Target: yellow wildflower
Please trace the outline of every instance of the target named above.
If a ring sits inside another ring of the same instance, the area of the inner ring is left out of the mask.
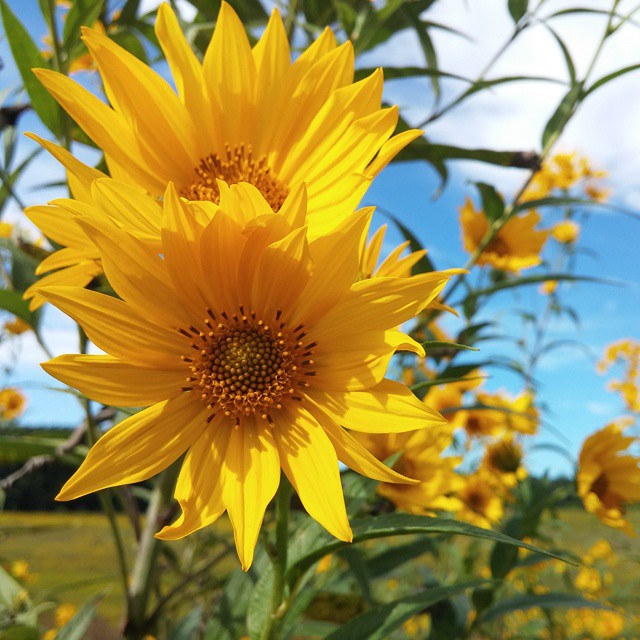
[[[579,224],[572,220],[564,220],[554,226],[551,231],[552,236],[559,242],[563,244],[569,244],[573,243],[578,239],[580,232],[580,228]]]
[[[527,477],[527,471],[523,464],[523,451],[522,447],[514,438],[513,433],[507,433],[499,440],[487,446],[482,463],[484,468],[495,476],[499,482],[510,488],[515,487],[518,483]]]
[[[480,385],[482,381],[476,372],[474,377],[477,379],[471,379],[440,385],[430,386],[424,398],[424,402],[444,415],[443,416],[450,424],[453,430],[462,427],[468,418],[468,412],[459,409],[464,403],[464,397],[466,393]]]
[[[187,199],[220,201],[219,179],[229,184],[248,182],[255,186],[275,211],[281,207],[287,195],[304,180],[309,191],[308,221],[311,237],[327,232],[351,214],[376,176],[405,145],[422,134],[414,129],[392,137],[398,121],[398,107],[381,108],[383,77],[381,70],[354,84],[354,50],[349,41],[337,47],[335,36],[329,28],[292,63],[285,27],[278,11],[274,10],[263,35],[252,49],[243,24],[229,4],[222,1],[215,29],[202,64],[192,51],[169,4],[161,4],[154,29],[173,76],[178,95],[161,76],[98,30],[83,28],[83,39],[101,75],[111,106],[105,104],[79,84],[61,74],[44,69],[34,71],[46,88],[106,155],[112,177],[142,188],[158,199],[171,181]],[[69,170],[73,168],[57,147],[53,152]]]
[[[625,365],[624,379],[611,381],[608,386],[610,390],[619,392],[623,399],[628,410],[634,412],[640,412],[640,341],[631,338],[618,341],[608,346],[602,359],[598,364],[599,373],[605,373],[613,364],[620,363]]]
[[[0,221],[0,238],[4,238],[6,239],[11,238],[14,229],[14,225],[10,223]]]
[[[596,202],[605,202],[608,200],[612,190],[606,188],[595,185],[590,183],[584,187],[585,194],[592,200]]]
[[[0,414],[3,420],[11,420],[19,416],[24,412],[26,405],[26,400],[21,391],[15,388],[8,387],[0,391]]]
[[[64,603],[57,607],[55,613],[55,624],[57,628],[60,628],[67,624],[77,613],[77,608],[75,605],[68,603]]]
[[[507,432],[514,432],[531,435],[536,433],[539,420],[539,413],[534,404],[534,396],[529,392],[525,392],[514,398],[501,391],[496,393],[480,392],[476,393],[477,402],[485,408],[466,410],[464,428],[468,436],[473,437],[496,435]]]
[[[545,280],[540,286],[540,292],[545,295],[550,295],[554,294],[557,290],[558,286],[558,280]]]
[[[523,215],[518,215],[509,219],[482,252],[477,261],[481,265],[490,265],[497,269],[517,273],[524,269],[536,266],[541,262],[540,252],[550,233],[546,230],[539,230],[535,229],[540,219],[539,214],[533,210]],[[489,228],[489,223],[483,211],[475,209],[471,200],[467,198],[460,210],[460,219],[465,250],[471,253],[478,249]]]
[[[577,488],[586,510],[594,514],[605,524],[623,531],[629,535],[635,535],[634,529],[625,516],[627,504],[640,501],[640,459],[631,455],[618,455],[634,441],[633,437],[623,435],[620,425],[612,423],[588,437],[583,444],[579,459],[579,467],[577,475]]]
[[[98,440],[77,472],[62,489],[57,499],[68,500],[111,486],[137,482],[155,475],[186,453],[175,491],[183,515],[157,535],[164,539],[178,539],[214,522],[226,510],[229,514],[242,567],[249,568],[265,510],[277,490],[282,467],[310,515],[343,541],[352,538],[341,491],[338,459],[357,471],[383,482],[414,482],[380,463],[345,429],[377,433],[413,430],[446,423],[440,415],[418,400],[405,385],[383,377],[394,351],[407,350],[425,356],[421,346],[395,328],[428,306],[455,271],[423,274],[409,278],[377,278],[356,283],[360,245],[372,211],[354,213],[334,231],[311,242],[306,236],[306,203],[303,186],[290,193],[277,215],[257,189],[245,183],[223,188],[220,205],[182,202],[171,185],[165,193],[161,248],[153,250],[134,235],[95,220],[83,219],[82,226],[95,242],[109,282],[121,299],[76,287],[50,287],[40,293],[82,325],[90,340],[108,355],[64,355],[42,365],[49,373],[95,400],[110,405],[147,408],[115,426]],[[204,205],[215,212],[210,217],[198,215]],[[141,195],[129,204],[145,208]]]
[[[402,474],[420,481],[420,483],[412,485],[383,482],[378,487],[378,492],[396,505],[398,509],[417,514],[430,514],[437,510],[446,511],[454,511],[460,507],[460,501],[453,496],[464,486],[464,481],[453,470],[460,462],[461,458],[442,455],[452,441],[451,429],[447,427],[410,432],[386,434],[362,433],[355,434],[359,441],[380,460],[385,460],[398,452],[403,452],[394,465],[394,469]]]
[[[457,517],[474,525],[485,528],[490,528],[499,522],[503,514],[503,500],[500,493],[497,489],[493,476],[481,469],[476,472],[464,478],[464,488],[456,495],[462,501],[462,507],[457,513]]]
[[[20,335],[30,330],[31,329],[30,325],[23,320],[15,316],[12,320],[5,321],[3,326],[4,330],[11,334],[16,335]]]
[[[411,638],[424,638],[428,636],[431,625],[431,617],[427,614],[420,614],[411,618],[410,618],[403,624],[403,628],[406,634]]]
[[[320,574],[329,571],[332,565],[332,559],[331,555],[325,555],[319,562],[316,568],[316,573]]]
[[[592,565],[599,561],[603,561],[610,566],[617,564],[617,558],[609,541],[605,539],[600,539],[593,544],[584,556],[584,563],[587,565]]]
[[[9,571],[12,576],[17,579],[21,581],[27,581],[30,577],[30,570],[28,562],[21,560],[16,560],[11,563]]]

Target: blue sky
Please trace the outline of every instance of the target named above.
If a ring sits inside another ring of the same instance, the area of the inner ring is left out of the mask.
[[[583,226],[582,244],[596,255],[579,255],[577,273],[626,281],[625,288],[584,283],[564,287],[563,300],[577,310],[582,321],[579,330],[565,319],[550,327],[552,337],[577,339],[589,347],[592,358],[577,350],[556,351],[540,364],[540,401],[549,407],[546,420],[568,440],[575,455],[585,436],[622,412],[618,399],[604,389],[606,381],[593,367],[605,344],[624,337],[637,337],[640,314],[637,244],[640,221],[610,212],[592,214]],[[439,179],[430,167],[419,162],[389,166],[375,182],[364,201],[395,213],[424,243],[438,268],[461,266],[467,259],[459,236],[458,209],[467,194],[474,196],[473,180],[491,181],[507,195],[515,191],[526,175],[520,170],[491,168],[475,163],[450,164],[451,178],[442,196],[433,200]],[[576,151],[588,155],[596,166],[611,172],[612,203],[640,211],[640,123],[636,114],[640,96],[640,76],[631,74],[595,95],[570,126],[556,150]],[[540,83],[522,83],[482,94],[426,131],[431,140],[464,146],[530,150],[538,148],[540,133],[562,92],[558,86]],[[436,38],[443,70],[474,77],[508,32],[509,18],[501,2],[450,0],[436,4],[429,18],[477,34],[474,43],[443,33]],[[3,366],[19,362],[4,383],[24,387],[30,402],[22,422],[30,424],[76,424],[81,418],[80,408],[72,397],[46,388],[59,386],[38,368],[43,355],[28,336],[0,346]],[[562,61],[543,28],[526,36],[495,70],[495,75],[527,73],[563,77]],[[398,104],[409,121],[418,123],[429,110],[431,96],[427,82],[388,82],[386,98]],[[501,293],[487,311],[513,333],[517,325],[513,313],[516,306],[539,312],[545,302],[535,286],[512,293]],[[558,28],[578,60],[584,60],[597,42],[602,22],[576,17],[558,21]],[[41,203],[59,194],[33,187],[60,178],[62,174],[54,161],[42,155],[17,190],[28,204]],[[360,62],[363,66],[423,63],[417,43],[405,33]],[[640,61],[640,43],[634,30],[609,47],[596,71],[600,73]],[[50,308],[45,315],[45,339],[56,354],[77,350],[71,323]],[[34,0],[9,0],[9,4],[38,39],[45,31]],[[492,391],[503,387],[516,394],[523,386],[515,375],[492,370],[485,386]],[[0,73],[0,89],[17,86],[19,80],[5,41],[0,42],[0,55],[6,64]],[[568,463],[550,453],[536,453],[531,460],[535,469],[565,470]],[[484,358],[489,354],[514,355],[513,348],[495,342],[483,344],[483,353],[459,359]],[[20,130],[47,134],[33,113],[20,120]],[[386,245],[388,249],[402,240],[391,223]],[[445,102],[460,89],[459,83],[444,84]],[[5,219],[24,222],[21,212],[12,204]],[[558,442],[558,438],[543,427],[538,442]],[[546,210],[542,226],[550,226],[560,214]],[[550,9],[564,8],[565,2],[549,0]],[[32,142],[24,140],[22,154],[32,148]],[[461,326],[451,319],[447,326],[453,331]],[[379,213],[375,222],[387,222]]]

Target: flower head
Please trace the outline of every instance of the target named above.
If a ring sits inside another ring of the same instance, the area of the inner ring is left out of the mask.
[[[587,511],[594,514],[604,523],[614,528],[620,529],[629,535],[635,535],[635,531],[626,517],[626,508],[629,503],[640,502],[640,459],[632,455],[619,455],[634,441],[633,437],[623,435],[621,426],[613,422],[589,437],[584,442],[579,458],[579,467],[576,480],[578,493]]]
[[[518,482],[524,480],[527,476],[527,471],[523,464],[523,460],[524,456],[522,446],[515,439],[512,433],[508,433],[499,440],[488,445],[482,462],[483,466],[488,472],[493,474],[499,482],[505,485],[505,487],[512,488],[516,486]]]
[[[0,391],[0,414],[3,420],[11,420],[19,416],[24,412],[26,405],[26,401],[25,397],[19,389],[9,387]]]
[[[464,488],[457,495],[463,505],[457,514],[458,518],[480,527],[489,528],[499,522],[503,514],[503,500],[498,490],[493,476],[481,469],[476,472],[463,478],[465,482]]]
[[[381,70],[354,84],[354,52],[350,41],[338,46],[334,35],[328,27],[311,46],[293,61],[282,18],[275,9],[264,33],[253,49],[241,21],[228,3],[222,3],[212,38],[201,63],[190,47],[169,4],[160,5],[154,30],[169,65],[177,91],[154,71],[99,30],[83,28],[83,40],[101,76],[110,107],[73,80],[47,69],[35,70],[38,78],[91,139],[105,152],[111,176],[142,188],[150,195],[161,198],[169,182],[187,199],[220,202],[219,179],[229,184],[248,182],[256,187],[275,211],[279,210],[289,193],[305,180],[309,194],[308,221],[311,237],[333,228],[354,210],[372,180],[404,146],[422,133],[414,129],[392,137],[398,121],[397,107],[381,108],[383,78]],[[71,169],[58,150],[53,153]]]
[[[108,355],[65,355],[43,364],[49,373],[97,401],[119,406],[148,407],[108,431],[92,448],[83,464],[61,491],[58,499],[69,500],[106,487],[141,481],[161,471],[187,451],[174,493],[182,508],[180,519],[157,534],[166,539],[178,539],[214,522],[226,509],[232,522],[238,553],[245,569],[250,565],[263,515],[278,486],[281,467],[296,489],[307,511],[339,539],[352,539],[340,484],[338,460],[357,471],[384,482],[413,482],[377,461],[346,429],[373,433],[403,431],[444,424],[444,419],[417,399],[405,385],[384,378],[390,358],[398,348],[424,355],[421,346],[395,328],[425,308],[443,288],[450,273],[430,273],[408,278],[376,278],[354,284],[359,268],[359,250],[372,211],[354,213],[331,233],[310,241],[307,236],[305,191],[302,186],[291,192],[276,215],[256,187],[242,183],[230,188],[222,184],[220,206],[208,202],[187,204],[170,185],[165,195],[160,248],[152,248],[131,233],[97,220],[78,220],[97,246],[107,279],[121,299],[75,287],[50,287],[40,293],[82,325],[89,338]],[[145,196],[138,194],[131,205],[145,208]]]
[[[557,224],[552,228],[551,233],[555,240],[563,244],[572,244],[578,239],[580,232],[580,225],[572,220],[564,220]]]
[[[452,470],[462,462],[459,457],[445,456],[444,452],[451,443],[451,428],[446,427],[402,433],[382,434],[358,433],[357,438],[380,460],[384,460],[401,451],[401,453],[393,468],[400,473],[420,481],[419,485],[401,485],[397,483],[381,483],[378,487],[378,493],[394,503],[398,508],[411,513],[422,514],[430,514],[436,511],[455,511],[461,507],[460,502],[455,496],[464,485],[463,479]]]
[[[482,252],[477,261],[479,265],[490,265],[497,269],[518,273],[522,270],[536,266],[541,262],[540,252],[549,235],[548,231],[535,229],[540,219],[539,214],[533,210],[526,214],[515,216],[509,219]],[[482,240],[489,229],[489,223],[483,211],[475,209],[471,200],[467,198],[460,210],[460,218],[464,247],[470,253],[476,251],[481,245]]]

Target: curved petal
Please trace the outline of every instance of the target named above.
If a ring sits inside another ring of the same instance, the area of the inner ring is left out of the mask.
[[[184,453],[201,434],[205,427],[205,408],[193,394],[183,393],[175,398],[156,404],[125,420],[106,432],[94,445],[78,470],[63,487],[56,499],[63,501],[74,499],[104,488],[139,482],[156,474],[170,465]]]
[[[270,425],[265,421],[250,417],[242,420],[238,428],[232,429],[224,462],[224,470],[223,499],[233,527],[236,546],[243,570],[248,570],[253,560],[254,551],[263,517],[267,506],[275,494],[280,481],[280,466],[278,453]]]
[[[59,356],[41,364],[42,368],[49,374],[66,384],[77,389],[86,396],[102,404],[129,407],[142,407],[151,405],[173,396],[179,391],[184,382],[185,374],[184,367],[171,369],[162,369],[143,367],[124,362],[111,356],[93,355],[68,355]]]
[[[144,319],[133,311],[126,303],[111,296],[75,287],[61,286],[46,288],[38,291],[42,297],[53,304],[80,324],[94,344],[107,353],[128,362],[172,368],[180,361],[180,357],[188,347],[186,339],[177,332],[164,329]]]
[[[446,426],[446,420],[436,411],[430,408],[418,399],[406,385],[385,378],[377,386],[367,390],[341,393],[312,389],[307,393],[310,399],[336,422],[349,429],[370,433],[382,433],[405,432],[429,427]]]
[[[222,489],[224,482],[224,460],[233,428],[231,421],[215,417],[188,451],[183,462],[176,486],[174,495],[182,509],[182,514],[174,523],[163,528],[155,537],[171,541],[180,539],[216,521],[226,508],[222,498]]]
[[[336,452],[324,430],[313,416],[301,406],[282,413],[282,419],[277,420],[274,430],[282,468],[296,490],[307,512],[333,535],[342,540],[351,541],[353,537],[346,512]]]
[[[23,296],[25,300],[30,300],[29,310],[34,311],[46,303],[48,299],[42,292],[43,289],[48,289],[52,287],[84,287],[90,283],[94,278],[102,273],[102,267],[97,261],[84,261],[69,267],[58,270],[41,278],[32,285],[25,291]]]

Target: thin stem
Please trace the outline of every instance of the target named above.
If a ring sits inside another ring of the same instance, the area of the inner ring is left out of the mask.
[[[155,576],[160,542],[155,536],[158,526],[159,516],[171,498],[171,494],[179,469],[179,461],[161,473],[153,490],[146,514],[146,522],[139,543],[129,589],[129,607],[126,637],[127,631],[137,637],[147,631],[145,627],[147,623],[146,616],[151,590]]]
[[[287,565],[289,512],[292,487],[283,474],[276,498],[276,537],[275,554],[273,558],[273,582],[271,598],[271,611],[260,636],[260,640],[277,640],[277,625],[284,613],[283,607],[285,586],[285,577]]]
[[[285,28],[287,35],[287,39],[291,42],[296,23],[296,19],[295,21],[297,10],[298,0],[289,0],[286,18],[285,21]]]
[[[112,498],[112,492],[108,490],[98,492],[98,496],[101,506],[107,517],[115,544],[123,590],[127,604],[129,603],[128,590],[128,566],[124,544],[117,520]],[[85,411],[87,427],[87,441],[91,448],[99,438],[99,433],[91,408],[89,399],[83,398],[81,402]],[[80,353],[86,353],[88,341],[86,335],[82,329],[78,327],[79,331]]]

